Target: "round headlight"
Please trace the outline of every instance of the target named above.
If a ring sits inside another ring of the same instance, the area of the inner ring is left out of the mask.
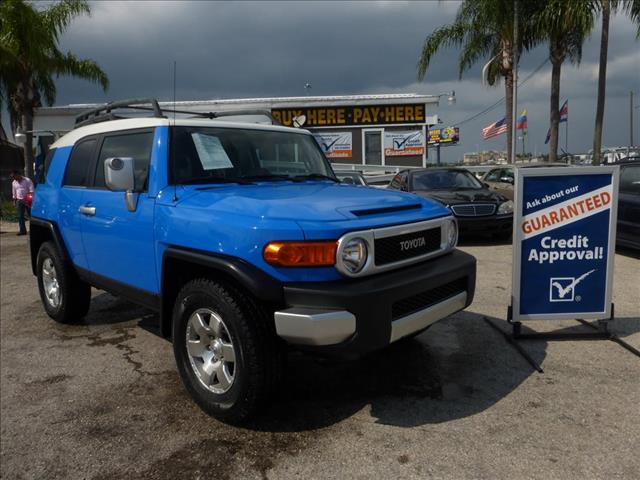
[[[339,260],[346,271],[353,274],[360,272],[366,263],[368,254],[366,241],[361,238],[354,238],[349,240],[341,251]]]
[[[458,238],[458,230],[456,221],[452,219],[448,222],[447,231],[447,244],[448,248],[452,248],[456,246]]]
[[[498,209],[498,214],[506,214],[511,213],[513,212],[514,206],[513,201],[509,200],[500,205]]]

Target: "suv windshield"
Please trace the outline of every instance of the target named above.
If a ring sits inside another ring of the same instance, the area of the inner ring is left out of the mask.
[[[418,173],[413,175],[413,190],[444,190],[467,189],[479,189],[484,187],[471,173],[463,171],[446,171],[438,170],[440,171],[424,172]]]
[[[171,151],[171,181],[176,184],[231,182],[245,183],[252,180],[267,180],[271,181],[286,180],[300,181],[310,179],[326,179],[337,181],[331,168],[312,136],[304,134],[262,130],[227,128],[190,127],[179,126],[172,128]]]

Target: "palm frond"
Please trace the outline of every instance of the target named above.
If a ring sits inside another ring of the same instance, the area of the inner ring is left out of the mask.
[[[461,44],[468,30],[468,26],[461,23],[455,23],[437,29],[427,36],[424,42],[417,66],[417,72],[418,80],[422,81],[433,57],[438,50],[443,47],[453,46],[457,46]]]
[[[90,8],[88,4],[85,0],[62,0],[49,8],[40,12],[44,26],[50,31],[57,42],[60,34],[64,32],[74,17],[84,14],[90,14]]]
[[[640,0],[628,0],[623,4],[622,8],[625,14],[629,16],[632,21],[637,24],[637,29],[636,38],[640,39]]]
[[[462,49],[459,60],[459,78],[462,78],[463,73],[479,60],[485,58],[495,50],[495,37],[491,35],[478,32],[469,38]]]
[[[105,92],[109,86],[109,80],[107,75],[99,66],[95,61],[88,59],[80,59],[68,51],[66,54],[56,56],[53,60],[52,65],[52,72],[61,75],[78,77],[92,82],[100,84]]]

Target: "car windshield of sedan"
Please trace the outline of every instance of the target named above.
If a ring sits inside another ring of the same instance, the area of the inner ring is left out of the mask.
[[[238,183],[250,183],[254,181],[286,181],[325,180],[338,181],[331,168],[312,136],[304,134],[253,129],[194,127],[177,126],[172,128],[171,149],[171,180],[175,184]]]
[[[446,190],[469,189],[480,189],[484,187],[471,173],[463,171],[441,171],[423,172],[413,175],[412,184],[412,190]]]

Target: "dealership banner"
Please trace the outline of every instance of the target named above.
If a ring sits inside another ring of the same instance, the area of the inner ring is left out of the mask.
[[[447,127],[445,128],[437,129],[433,129],[429,130],[429,135],[427,141],[428,145],[443,145],[454,144],[459,142],[459,127]]]
[[[336,126],[341,127],[366,125],[405,124],[424,123],[428,120],[433,122],[434,119],[425,115],[425,104],[420,102],[415,104],[386,105],[307,107],[275,108],[271,110],[272,116],[285,126],[292,126],[306,128]]]
[[[422,130],[414,130],[410,131],[384,131],[384,152],[385,156],[406,156],[423,155],[424,151],[424,140]]]
[[[615,251],[615,240],[618,182],[618,166],[516,169],[515,184],[516,196],[514,220],[513,292],[512,321],[547,319],[604,319],[611,315],[613,259]]]
[[[352,132],[336,133],[323,133],[314,134],[315,139],[327,158],[352,158]]]

